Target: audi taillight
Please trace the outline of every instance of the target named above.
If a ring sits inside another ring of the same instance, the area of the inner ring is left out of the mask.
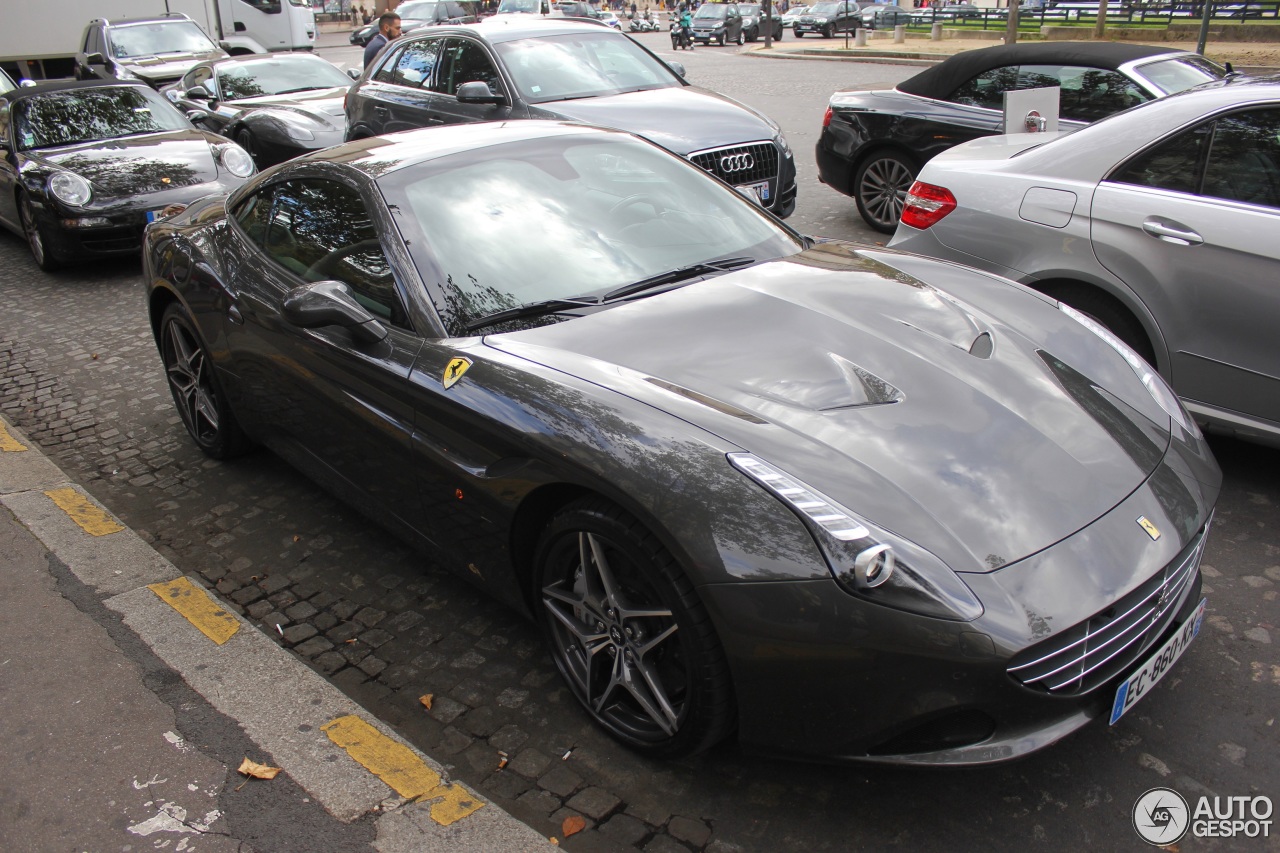
[[[822,122],[822,126],[825,130],[830,125],[833,115],[832,109],[828,106],[824,114]]]
[[[915,181],[908,192],[901,218],[901,222],[911,227],[923,230],[932,226],[956,209],[957,203],[952,193],[946,188]]]

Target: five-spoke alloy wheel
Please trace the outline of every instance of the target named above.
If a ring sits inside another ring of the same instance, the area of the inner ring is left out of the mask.
[[[733,726],[734,710],[727,664],[711,623],[692,586],[670,554],[637,520],[602,499],[584,499],[562,510],[550,524],[538,549],[541,618],[557,665],[576,697],[601,726],[626,745],[657,758],[694,754],[723,738]]]
[[[189,433],[203,452],[213,458],[224,459],[239,455],[249,447],[249,443],[227,405],[214,374],[214,366],[197,336],[188,314],[180,304],[174,303],[167,308],[161,321],[160,350],[169,386],[176,406]]]

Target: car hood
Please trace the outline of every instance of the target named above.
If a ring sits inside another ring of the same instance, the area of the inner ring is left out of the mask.
[[[705,148],[751,141],[771,140],[777,133],[763,117],[749,108],[729,98],[695,87],[676,87],[536,105],[567,119],[616,128],[634,133],[682,156]]]
[[[144,57],[131,57],[117,60],[132,73],[150,83],[174,80],[182,76],[199,62],[222,58],[228,55],[221,51],[211,52],[172,54]]]
[[[78,174],[91,182],[98,194],[113,197],[128,196],[209,182],[218,179],[218,166],[210,143],[211,137],[195,128],[91,142],[30,152],[35,160]]]
[[[1118,355],[1047,301],[1012,283],[952,265],[890,252],[864,253],[830,245],[565,322],[486,338],[486,344],[617,390],[661,408],[777,465],[862,516],[929,549],[958,571],[990,571],[1035,553],[1085,527],[1137,489],[1160,463],[1169,444],[1169,422]],[[948,283],[949,294],[908,274],[912,269]]]
[[[229,106],[243,110],[268,109],[296,114],[305,117],[322,126],[331,129],[343,129],[345,120],[344,99],[349,87],[344,86],[284,95],[269,95],[223,102]]]

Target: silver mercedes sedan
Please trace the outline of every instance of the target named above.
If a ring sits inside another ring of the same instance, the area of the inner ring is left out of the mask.
[[[1280,314],[1280,78],[1253,80],[1234,78],[1141,105],[1069,134],[990,137],[960,145],[929,161],[912,188],[891,246],[983,268],[1020,282],[1085,312],[1134,349],[1166,377],[1195,418],[1210,429],[1280,446],[1280,348],[1275,343]]]

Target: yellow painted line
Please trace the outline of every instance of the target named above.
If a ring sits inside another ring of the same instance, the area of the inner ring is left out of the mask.
[[[335,719],[321,728],[335,744],[342,748],[354,759],[403,797],[418,800],[439,800],[431,805],[430,816],[439,825],[448,826],[479,810],[484,804],[461,786],[443,784],[441,777],[408,748],[384,735],[358,716],[350,715]]]
[[[205,590],[183,576],[172,581],[147,585],[149,589],[173,608],[216,644],[222,645],[234,635],[241,625],[237,619],[209,596]]]
[[[124,529],[124,527],[111,518],[108,514],[75,489],[71,487],[47,491],[44,493],[79,526],[86,532],[94,536],[110,535]]]
[[[0,421],[0,452],[17,452],[29,449],[13,437],[8,431],[4,423]]]

